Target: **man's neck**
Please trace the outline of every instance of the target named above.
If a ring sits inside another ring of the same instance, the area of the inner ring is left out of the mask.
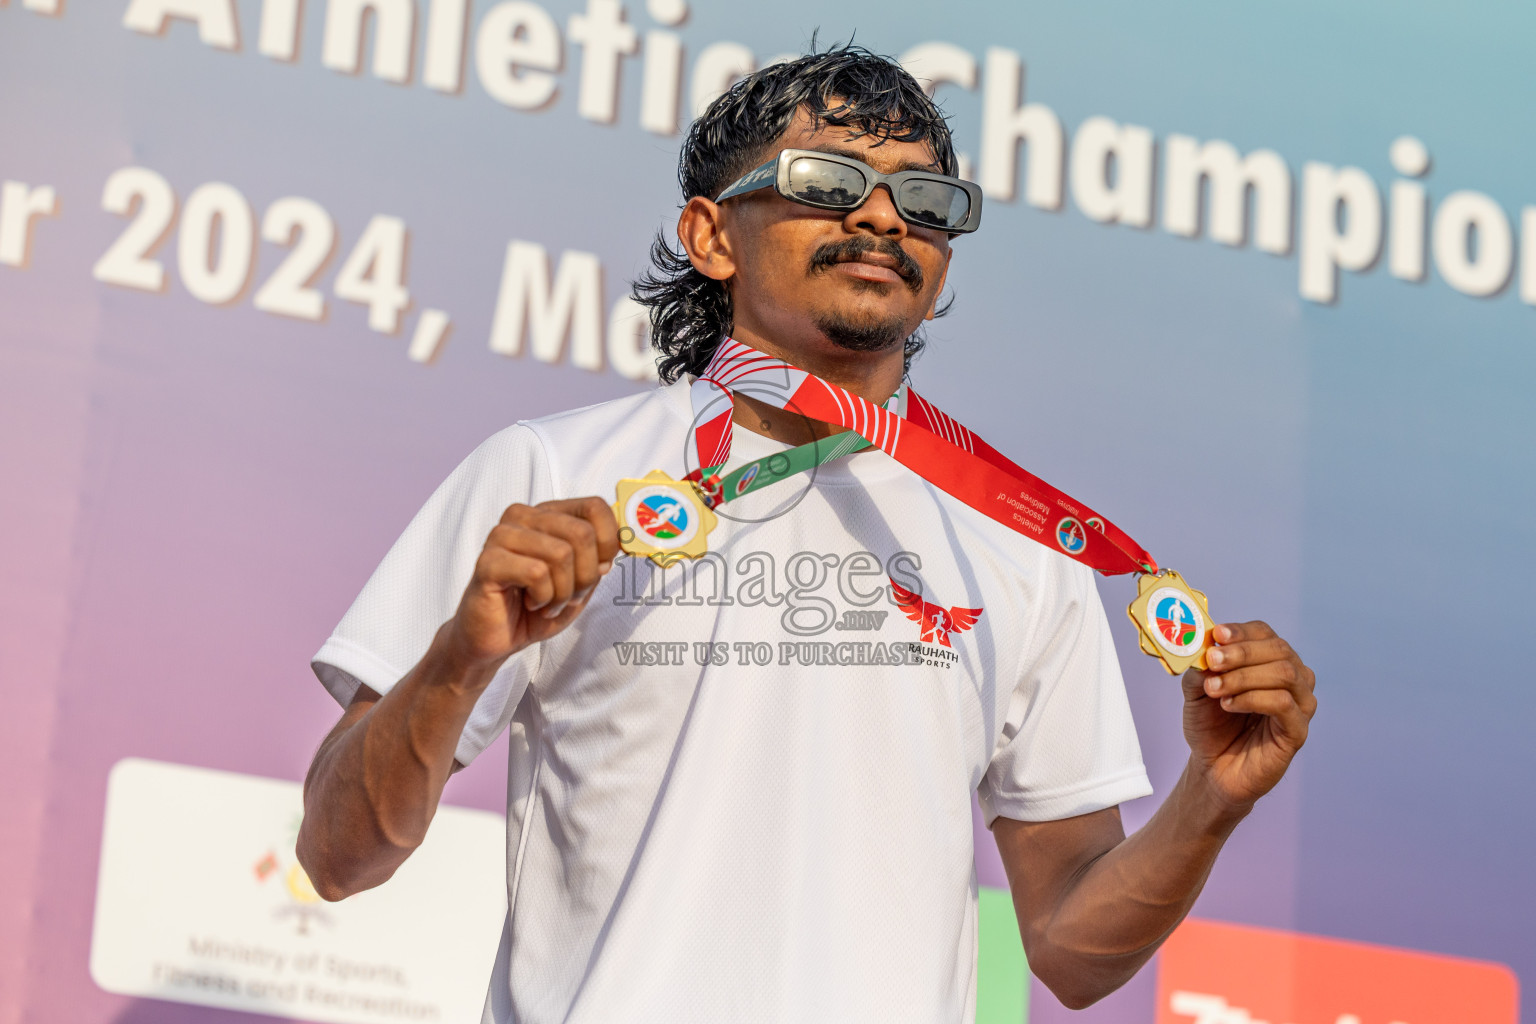
[[[886,352],[861,352],[839,349],[829,352],[830,342],[817,349],[792,350],[743,327],[739,327],[731,334],[734,339],[804,370],[878,405],[887,401],[900,385],[904,370],[904,355],[902,349]],[[734,395],[733,422],[753,431],[790,444],[803,444],[842,431],[843,427],[813,420],[742,395]]]

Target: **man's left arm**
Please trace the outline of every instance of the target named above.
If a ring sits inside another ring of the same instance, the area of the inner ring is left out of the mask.
[[[1154,953],[1192,907],[1225,840],[1256,802],[1278,782],[1305,740],[1316,706],[1313,673],[1265,622],[1216,626],[1209,671],[1192,669],[1183,676],[1183,725],[1192,754],[1182,777],[1147,825],[1127,839],[1117,807],[1057,821],[1025,822],[998,817],[992,827],[1008,878],[1031,971],[1067,1006],[1081,1009],[1125,983]]]

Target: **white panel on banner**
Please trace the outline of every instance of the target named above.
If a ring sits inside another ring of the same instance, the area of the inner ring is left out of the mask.
[[[295,783],[129,757],[115,764],[110,777],[90,966],[95,982],[112,992],[342,1024],[478,1021],[505,912],[504,819],[490,812],[440,807],[425,843],[387,884],[331,905],[317,897],[292,852],[302,811],[301,787]]]

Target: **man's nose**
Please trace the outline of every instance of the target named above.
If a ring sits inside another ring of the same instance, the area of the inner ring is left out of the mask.
[[[888,186],[883,184],[877,186],[861,206],[849,212],[845,218],[845,228],[852,232],[865,231],[881,236],[901,238],[907,233],[907,224],[897,211],[892,194]]]

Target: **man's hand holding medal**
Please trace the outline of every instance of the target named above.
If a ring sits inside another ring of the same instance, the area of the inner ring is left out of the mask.
[[[1183,675],[1185,737],[1191,748],[1191,766],[1198,769],[1214,794],[1229,807],[1245,810],[1276,785],[1305,741],[1317,703],[1313,694],[1315,676],[1288,643],[1264,621],[1220,624],[1212,630],[1216,644],[1205,652],[1209,669],[1190,667]]]

